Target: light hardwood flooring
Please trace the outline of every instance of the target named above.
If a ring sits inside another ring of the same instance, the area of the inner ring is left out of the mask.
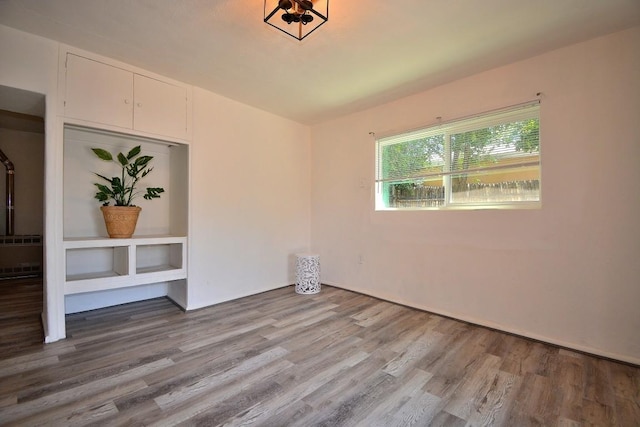
[[[292,286],[195,311],[184,313],[167,299],[157,299],[67,316],[68,339],[11,353],[0,347],[0,425],[36,425],[71,426],[75,425],[316,426],[413,426],[446,425],[563,426],[598,425],[640,426],[640,369],[460,322],[325,285],[318,295],[296,295]]]

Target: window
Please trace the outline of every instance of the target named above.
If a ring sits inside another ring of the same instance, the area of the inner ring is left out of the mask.
[[[540,194],[539,103],[529,104],[381,138],[376,141],[376,209],[430,209],[481,208],[522,208],[539,206]]]

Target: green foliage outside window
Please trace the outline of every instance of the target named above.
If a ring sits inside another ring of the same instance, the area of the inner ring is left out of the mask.
[[[482,127],[457,133],[454,126],[449,134],[446,129],[441,133],[431,129],[427,136],[418,135],[415,139],[402,140],[400,136],[400,142],[387,142],[380,145],[378,155],[378,179],[382,184],[383,203],[387,206],[393,194],[401,193],[410,195],[422,186],[445,185],[443,176],[450,176],[450,190],[454,193],[468,189],[470,184],[482,183],[482,174],[477,172],[484,168],[507,167],[510,161],[514,163],[527,156],[539,159],[539,119],[535,117]]]

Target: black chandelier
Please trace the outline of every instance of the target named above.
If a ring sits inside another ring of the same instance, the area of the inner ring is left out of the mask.
[[[314,31],[328,20],[328,6],[329,0],[264,0],[264,22],[297,39],[302,40]]]

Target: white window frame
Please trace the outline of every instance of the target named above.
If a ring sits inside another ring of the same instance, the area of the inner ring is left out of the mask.
[[[457,172],[451,171],[451,152],[450,135],[476,130],[498,125],[536,118],[540,121],[539,100],[523,104],[434,125],[393,134],[384,135],[376,139],[375,150],[375,211],[438,210],[499,209],[537,209],[541,207],[542,194],[541,163],[541,145],[539,136],[539,153],[537,161],[520,163],[511,167],[538,166],[539,197],[537,201],[482,202],[470,203],[451,203],[451,196],[452,192],[451,177]],[[383,179],[380,161],[382,147],[395,144],[433,136],[444,134],[444,158],[445,164],[443,173],[429,173],[405,179],[409,181],[442,176],[444,188],[444,201],[441,206],[423,207],[387,207],[384,202],[383,189],[386,182],[403,180],[399,178],[393,179]],[[481,167],[471,170],[477,172],[489,171],[507,167],[500,166],[496,167]]]

